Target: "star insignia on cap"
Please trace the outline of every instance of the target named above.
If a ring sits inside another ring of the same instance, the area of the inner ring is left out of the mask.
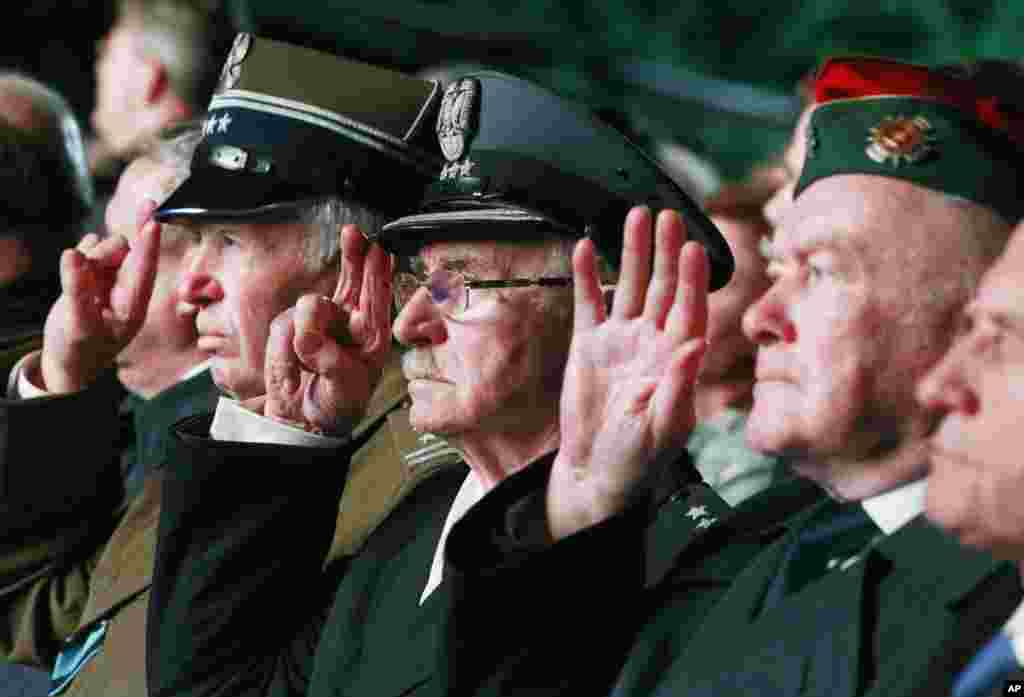
[[[866,153],[873,161],[898,167],[919,162],[935,151],[936,140],[933,127],[927,119],[921,116],[912,117],[910,116],[885,117],[877,126],[871,128],[868,135]]]
[[[686,512],[686,516],[694,520],[707,515],[707,507],[703,505],[699,506],[693,506]]]
[[[219,120],[219,132],[224,133],[227,131],[228,127],[232,121],[231,117],[228,113],[224,113]]]

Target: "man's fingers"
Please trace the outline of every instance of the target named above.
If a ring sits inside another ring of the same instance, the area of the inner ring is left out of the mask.
[[[363,287],[360,297],[359,310],[360,321],[357,326],[351,326],[353,337],[362,345],[364,352],[371,354],[378,353],[390,344],[390,315],[392,296],[392,267],[391,258],[379,244],[372,244],[364,266]]]
[[[355,308],[359,303],[368,243],[355,225],[344,225],[341,232],[341,270],[337,287],[332,300],[347,308]]]
[[[100,242],[100,237],[95,233],[89,233],[83,236],[75,248],[81,252],[86,252]]]
[[[343,379],[345,370],[352,364],[345,352],[356,348],[350,344],[351,338],[347,334],[348,316],[343,309],[326,297],[320,296],[308,295],[302,297],[296,304],[294,311],[294,328],[293,346],[294,352],[303,367],[308,371],[324,377]]]
[[[678,283],[680,250],[685,236],[683,224],[678,212],[671,210],[663,210],[658,216],[656,225],[655,256],[652,280],[648,289],[644,309],[644,317],[653,321],[658,328],[664,327],[668,313],[671,308]]]
[[[574,332],[592,327],[604,321],[606,316],[606,308],[598,274],[596,255],[593,241],[585,238],[576,243],[572,260],[574,296]]]
[[[144,225],[134,239],[130,251],[119,269],[116,282],[111,295],[111,307],[117,319],[125,323],[129,328],[129,333],[134,333],[145,317],[155,281],[159,256],[161,226],[153,220]]]
[[[665,325],[666,332],[676,341],[683,341],[695,337],[702,337],[706,334],[708,309],[707,299],[710,271],[706,254],[699,244],[691,241],[686,243],[680,252],[679,269],[679,280],[673,305]]]
[[[294,421],[301,419],[301,364],[293,348],[295,332],[294,321],[294,309],[290,308],[277,316],[271,324],[266,348],[264,371],[267,394],[264,414],[269,417]]]
[[[128,241],[122,235],[114,234],[90,247],[85,251],[85,255],[98,266],[104,268],[116,268],[121,265],[129,253],[131,248]]]
[[[642,311],[651,269],[651,211],[646,207],[641,206],[631,209],[625,220],[623,250],[619,278],[616,288],[612,314],[616,317],[626,319],[637,316]]]
[[[697,377],[706,346],[705,340],[701,337],[688,340],[675,350],[669,367],[652,397],[653,407],[652,430],[657,448],[682,447],[693,428],[695,419],[694,406],[694,391]]]

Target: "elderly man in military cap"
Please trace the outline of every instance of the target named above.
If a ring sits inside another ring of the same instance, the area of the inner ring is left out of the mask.
[[[581,355],[593,356],[594,371],[570,371],[563,393],[561,448],[549,475],[527,483],[527,472],[509,479],[456,526],[448,540],[448,562],[464,583],[452,628],[455,647],[483,641],[485,601],[510,583],[535,588],[530,602],[544,619],[585,616],[578,597],[599,566],[591,557],[633,563],[632,585],[604,587],[617,604],[637,603],[637,634],[613,694],[909,694],[942,656],[963,664],[971,650],[957,641],[962,627],[972,627],[975,640],[997,629],[1022,596],[1015,568],[961,547],[923,521],[928,437],[935,415],[914,403],[914,383],[938,361],[954,335],[957,315],[1021,214],[1019,112],[1003,94],[1008,85],[975,79],[972,70],[936,70],[879,59],[838,59],[826,62],[815,82],[816,105],[809,118],[807,152],[793,202],[775,233],[770,271],[775,283],[745,314],[745,332],[758,343],[757,378],[747,440],[755,449],[789,455],[797,472],[830,495],[771,521],[789,482],[769,489],[728,513],[693,504],[670,520],[671,505],[649,526],[639,503],[656,494],[652,473],[692,422],[666,419],[657,391],[638,410],[628,397],[645,386],[627,368],[640,357],[605,358],[622,341],[609,320],[573,337]],[[548,685],[561,660],[523,650],[468,688],[508,695],[510,686]],[[500,618],[527,625],[517,637],[523,642],[539,616],[519,603]],[[590,655],[609,639],[578,632],[575,648]],[[678,535],[671,527],[691,515],[703,522],[701,535]],[[674,549],[659,551],[649,541],[674,534],[682,538]],[[537,525],[558,542],[552,547],[529,535]],[[661,291],[654,282],[647,288],[646,303]],[[563,591],[546,600],[542,589]]]
[[[321,430],[329,413],[347,414],[365,397],[358,369],[367,365],[374,349],[365,341],[367,317],[389,303],[389,270],[383,248],[400,256],[393,296],[400,309],[392,333],[409,348],[402,361],[412,403],[408,419],[418,431],[441,436],[464,456],[471,472],[437,477],[420,485],[371,536],[335,587],[322,585],[323,544],[292,545],[268,564],[267,549],[286,530],[318,530],[334,508],[347,454],[365,434],[281,473],[278,459],[298,457],[281,449],[233,449],[204,439],[205,423],[184,424],[181,430],[188,457],[168,486],[163,516],[152,630],[151,694],[320,694],[385,695],[443,693],[452,681],[437,633],[447,614],[449,584],[443,561],[447,530],[501,481],[536,460],[549,460],[560,444],[558,406],[573,325],[571,247],[585,235],[612,266],[638,267],[648,263],[620,240],[624,216],[636,202],[684,211],[695,237],[710,250],[714,287],[726,282],[732,265],[727,246],[708,220],[652,162],[583,109],[527,82],[503,74],[481,73],[456,80],[446,92],[436,130],[447,162],[416,214],[385,225],[372,236],[381,244],[345,246],[351,284],[331,302],[308,296],[277,320],[267,347],[265,415],[286,411],[299,428]],[[662,245],[672,260],[657,272],[667,283],[657,311],[661,316],[688,294],[667,281],[677,270],[684,233],[677,212],[661,213]],[[211,517],[211,504],[234,484],[229,459],[247,470],[247,493],[234,508]],[[697,474],[690,467],[668,473],[664,488],[672,493]],[[650,235],[651,213],[644,208],[631,215],[626,227]],[[324,328],[348,326],[350,339],[334,340]],[[301,385],[308,385],[298,409],[288,409]],[[702,264],[699,252],[686,251],[689,266]],[[271,631],[252,631],[270,618]],[[695,355],[689,351],[688,371],[695,369]]]
[[[52,439],[32,454],[71,470],[64,478],[80,484],[44,522],[29,501],[23,526],[5,529],[21,546],[3,562],[12,582],[5,592],[10,630],[3,649],[15,659],[53,665],[52,694],[134,695],[146,692],[145,623],[168,445],[166,430],[179,418],[208,412],[215,402],[207,372],[199,390],[189,378],[176,383],[141,409],[152,421],[138,434],[139,452],[150,467],[139,494],[121,507],[116,451],[117,410],[105,374],[116,364],[126,385],[145,398],[180,365],[169,349],[186,327],[184,354],[199,363],[213,353],[211,371],[220,388],[242,398],[262,395],[262,352],[272,316],[309,290],[328,291],[338,282],[340,228],[352,218],[371,231],[383,219],[415,204],[437,159],[409,142],[441,99],[437,85],[301,48],[241,35],[224,73],[223,90],[213,101],[211,115],[190,137],[188,157],[131,166],[107,217],[115,231],[145,221],[140,230],[101,241],[88,239],[61,260],[64,292],[50,316],[43,350],[20,364],[14,383],[24,400],[5,410],[11,429],[19,434],[60,423],[66,437]],[[397,429],[381,428],[374,453],[359,453],[353,473],[372,468],[377,492],[354,474],[345,508],[322,523],[333,557],[351,553],[385,513],[438,459],[433,456],[409,468],[395,455]],[[398,374],[382,379],[370,408],[380,420],[404,390]],[[224,398],[218,424],[230,434],[246,425],[246,411]],[[8,468],[7,504],[24,501],[30,473]],[[166,344],[165,363],[143,370],[144,355],[151,351],[156,332]],[[179,223],[164,228],[149,218],[157,201],[138,211],[145,198],[167,199],[159,215]],[[21,440],[10,437],[7,455],[13,460],[27,459]],[[387,180],[391,201],[363,192]],[[376,354],[378,374],[388,355],[388,340]],[[387,337],[387,305],[379,323]],[[327,84],[337,77],[349,90]],[[293,437],[295,428],[274,424]],[[306,79],[287,77],[290,69]]]

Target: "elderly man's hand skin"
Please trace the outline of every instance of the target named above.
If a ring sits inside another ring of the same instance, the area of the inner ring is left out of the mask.
[[[680,216],[675,211],[663,211],[657,218],[656,244],[652,245],[652,214],[645,208],[633,208],[625,222],[622,264],[610,317],[601,292],[593,243],[585,239],[578,244],[573,260],[575,304],[574,331],[560,405],[561,446],[552,471],[547,494],[548,525],[555,541],[623,511],[632,500],[645,494],[656,470],[674,461],[695,424],[693,389],[706,342],[708,262],[701,246],[685,242],[685,231]],[[652,272],[652,246],[656,246]]]
[[[355,226],[347,225],[342,230],[342,266],[338,284],[333,297],[306,295],[274,320],[268,340],[265,368],[267,393],[263,411],[266,416],[291,423],[307,430],[346,436],[360,420],[379,378],[390,347],[390,321],[392,266],[390,257],[379,245],[367,242]]]
[[[160,225],[149,218],[156,204],[148,201],[139,214],[139,232],[130,242],[120,235],[114,235],[100,242],[94,234],[86,235],[76,249],[65,250],[60,261],[61,295],[49,312],[45,325],[41,365],[43,387],[51,393],[65,394],[82,390],[113,365],[116,356],[138,333],[145,318],[156,275],[160,244]]]

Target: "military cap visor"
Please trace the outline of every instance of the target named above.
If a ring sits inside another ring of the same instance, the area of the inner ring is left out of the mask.
[[[484,72],[456,79],[445,91],[436,129],[441,149],[449,163],[429,187],[418,212],[385,225],[378,240],[393,253],[412,255],[425,245],[440,240],[520,240],[555,234],[571,237],[590,237],[607,261],[617,267],[621,258],[623,222],[631,206],[645,203],[655,212],[667,208],[678,210],[687,222],[689,237],[705,246],[712,267],[711,289],[723,287],[731,275],[734,263],[727,243],[707,216],[653,161],[612,128],[598,121],[585,109],[527,81],[500,73]]]
[[[225,64],[221,84],[210,103],[201,141],[192,159],[190,176],[154,214],[159,221],[185,217],[213,220],[251,219],[280,213],[304,201],[336,194],[395,216],[410,211],[441,164],[432,140],[423,136],[430,131],[440,98],[440,87],[435,83],[296,46],[240,34]]]

